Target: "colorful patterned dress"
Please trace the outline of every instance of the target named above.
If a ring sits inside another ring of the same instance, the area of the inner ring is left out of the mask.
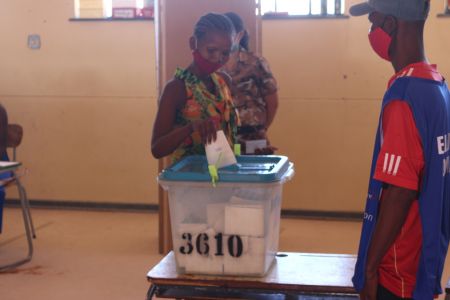
[[[215,87],[215,95],[209,91],[204,83],[188,70],[177,68],[175,74],[175,78],[185,81],[187,99],[183,108],[176,111],[176,127],[186,126],[189,122],[211,118],[215,121],[224,132],[231,146],[235,143],[235,138],[237,129],[238,119],[232,100],[231,93],[226,82],[221,76],[216,73],[212,73],[211,77]],[[196,131],[189,135],[178,148],[173,152],[172,157],[173,162],[177,161],[185,156],[192,155],[205,155],[205,149],[200,136]]]

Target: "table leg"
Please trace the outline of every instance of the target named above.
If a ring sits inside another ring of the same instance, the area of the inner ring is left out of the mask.
[[[149,289],[147,293],[147,295],[146,300],[151,300],[153,297],[156,291],[156,286],[152,284]]]

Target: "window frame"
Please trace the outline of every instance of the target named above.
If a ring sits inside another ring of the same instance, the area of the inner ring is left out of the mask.
[[[126,21],[154,21],[154,16],[145,16],[139,15],[130,18],[126,17],[113,17],[113,9],[112,4],[113,0],[102,0],[103,10],[103,17],[80,17],[80,0],[74,0],[74,16],[71,18],[69,18],[69,21],[81,22],[88,21],[106,21],[108,22],[113,21],[117,21],[121,22]],[[129,8],[139,9],[148,8],[154,7],[154,0],[141,0],[136,2],[137,5],[134,7]],[[147,2],[151,2],[153,1],[153,5]],[[138,3],[141,2],[142,6]],[[110,3],[104,3],[108,1]],[[107,8],[109,12],[106,12]],[[146,2],[148,5],[146,7]]]
[[[270,20],[283,19],[346,19],[350,17],[345,14],[345,9],[347,2],[346,0],[308,0],[309,2],[309,13],[305,14],[289,14],[289,12],[281,11],[277,11],[277,2],[283,0],[272,0],[274,3],[274,12],[260,12],[262,19]],[[327,9],[329,6],[328,1],[331,1],[331,4],[337,5],[338,1],[340,2],[339,6],[341,8],[339,13],[328,13]],[[318,1],[322,10],[318,13],[313,13],[311,8],[314,1]],[[264,0],[259,0],[259,2],[266,1]],[[296,0],[289,0],[292,1],[298,1]],[[263,6],[261,2],[261,7]]]

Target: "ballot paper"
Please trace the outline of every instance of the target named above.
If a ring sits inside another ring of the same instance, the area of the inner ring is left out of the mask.
[[[211,204],[207,204],[206,208],[207,218],[207,222],[208,226],[209,226],[218,232],[222,232],[224,231],[225,209],[226,203],[209,203]]]
[[[216,168],[219,168],[231,165],[238,163],[237,162],[236,158],[227,140],[223,131],[219,130],[217,133],[217,139],[213,142],[206,145],[205,148],[208,164],[216,166]]]
[[[247,204],[248,205],[242,204],[230,204],[225,206],[224,234],[229,235],[236,235],[256,237],[265,237],[264,209],[262,205],[257,204],[253,205]]]

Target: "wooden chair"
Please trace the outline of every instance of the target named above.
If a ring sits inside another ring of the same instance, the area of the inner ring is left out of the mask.
[[[11,177],[5,180],[4,181],[4,186],[6,187],[15,185],[18,191],[19,197],[24,223],[28,246],[28,253],[26,257],[11,263],[4,265],[0,265],[0,271],[2,271],[16,267],[30,261],[32,257],[33,253],[33,248],[32,239],[36,238],[35,231],[31,216],[29,200],[28,200],[26,191],[19,178],[15,171],[11,171]],[[16,124],[8,124],[7,148],[12,148],[13,155],[12,160],[15,162],[17,158],[16,153],[16,149],[20,144],[22,140],[23,134],[23,130],[21,126]]]

